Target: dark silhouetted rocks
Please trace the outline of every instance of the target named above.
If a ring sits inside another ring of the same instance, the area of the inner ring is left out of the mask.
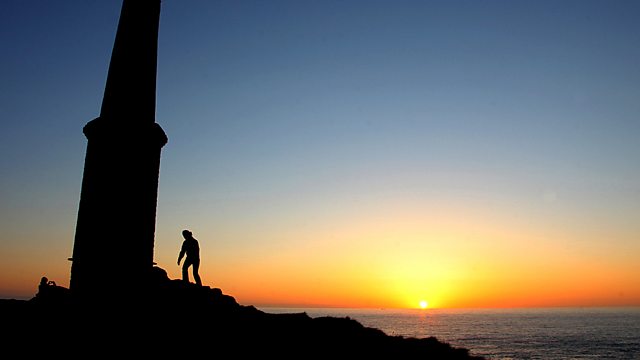
[[[121,357],[196,356],[213,359],[220,357],[243,359],[259,357],[269,359],[293,358],[302,359],[319,358],[342,359],[384,358],[401,359],[482,359],[468,355],[468,350],[453,347],[434,338],[410,338],[388,335],[380,330],[367,327],[348,317],[324,317],[312,318],[305,313],[277,314],[266,313],[253,307],[238,304],[234,298],[217,289],[170,279],[162,269],[156,267],[146,291],[136,293],[134,298],[124,294],[115,295],[111,292],[105,298],[109,301],[77,301],[66,289],[44,294],[40,291],[32,300],[0,300],[0,316],[3,320],[5,352],[12,350],[22,354],[73,357]],[[108,292],[118,288],[115,284],[104,283],[104,291]]]

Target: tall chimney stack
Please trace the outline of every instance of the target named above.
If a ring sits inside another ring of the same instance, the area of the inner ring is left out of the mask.
[[[100,116],[86,124],[83,131],[88,140],[71,266],[70,289],[75,298],[102,299],[110,297],[114,291],[127,295],[134,293],[147,285],[153,265],[156,213],[161,150],[168,140],[162,128],[155,122],[155,108],[158,34],[160,11],[160,0],[124,0],[122,6],[106,84]]]

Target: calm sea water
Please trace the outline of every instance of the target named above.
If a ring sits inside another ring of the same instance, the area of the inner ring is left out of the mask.
[[[640,308],[587,308],[531,309],[469,310],[420,310],[376,309],[274,308],[260,308],[267,313],[296,313],[305,312],[312,317],[326,316],[349,317],[358,321],[365,326],[377,328],[390,335],[399,335],[407,337],[424,337],[433,336],[454,346],[468,348],[473,355],[480,355],[493,359],[640,359]]]

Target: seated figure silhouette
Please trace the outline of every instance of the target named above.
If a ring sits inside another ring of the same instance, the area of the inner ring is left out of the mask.
[[[38,286],[38,292],[35,297],[42,300],[51,301],[58,301],[63,300],[63,298],[66,294],[67,289],[59,286],[53,281],[49,280],[46,276],[43,276]]]
[[[182,234],[184,238],[177,262],[179,266],[182,259],[186,254],[186,258],[182,266],[182,280],[189,283],[188,267],[192,266],[193,276],[197,285],[202,285],[200,276],[199,275],[199,263],[200,265],[199,246],[198,241],[194,238],[191,231],[183,229]]]
[[[51,291],[52,287],[53,287],[57,286],[55,282],[54,281],[50,281],[47,277],[43,276],[38,287],[39,293],[45,294]]]

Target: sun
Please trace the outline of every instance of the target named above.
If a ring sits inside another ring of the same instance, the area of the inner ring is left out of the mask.
[[[424,300],[421,300],[419,303],[419,307],[422,309],[426,309],[428,306],[428,302]]]

